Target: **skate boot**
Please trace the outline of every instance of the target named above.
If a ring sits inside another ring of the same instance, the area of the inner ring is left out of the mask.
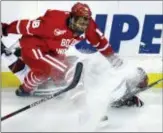
[[[30,96],[30,93],[25,91],[22,86],[21,84],[19,87],[15,92],[16,95],[18,96],[22,96],[22,97],[26,96]]]

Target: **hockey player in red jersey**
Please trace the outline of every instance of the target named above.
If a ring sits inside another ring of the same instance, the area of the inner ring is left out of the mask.
[[[20,41],[21,51],[21,55],[24,62],[32,69],[25,78],[24,82],[16,92],[16,94],[20,96],[23,94],[28,94],[36,87],[46,81],[49,77],[53,78],[55,83],[55,77],[61,76],[59,77],[64,79],[64,75],[68,69],[68,65],[65,60],[64,52],[68,49],[70,45],[74,45],[79,41],[85,39],[91,42],[92,45],[98,49],[103,55],[107,57],[113,55],[113,51],[110,45],[107,40],[97,27],[94,21],[91,17],[91,12],[89,8],[86,4],[76,3],[72,8],[71,12],[54,10],[49,10],[42,16],[35,20],[27,20],[27,19],[15,21],[9,24],[2,24],[3,31],[3,35],[6,36],[10,33],[17,34],[22,34]],[[123,62],[117,57],[119,65]]]
[[[29,96],[31,91],[39,85],[44,83],[50,76],[56,83],[56,80],[60,80],[64,79],[64,76],[69,68],[69,65],[65,57],[65,52],[70,46],[75,44],[84,39],[90,42],[90,44],[94,47],[110,62],[113,67],[119,67],[124,63],[114,52],[111,46],[108,41],[105,37],[103,33],[98,29],[98,27],[94,21],[91,16],[92,14],[90,9],[87,4],[77,3],[72,8],[70,12],[66,11],[52,10],[47,10],[44,16],[39,17],[35,20],[30,20],[26,19],[22,20],[18,20],[8,24],[2,23],[2,32],[4,36],[6,36],[11,33],[14,34],[22,34],[22,37],[20,38],[21,54],[23,60],[31,69],[24,79],[24,83],[20,86],[18,90],[16,90],[16,95],[21,96]]]

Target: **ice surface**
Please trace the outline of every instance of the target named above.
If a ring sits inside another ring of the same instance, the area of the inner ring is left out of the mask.
[[[1,128],[2,132],[61,132],[65,131],[70,132],[80,131],[82,122],[82,115],[79,115],[81,111],[79,106],[74,106],[79,102],[73,102],[63,94],[63,97],[55,98],[23,112],[1,122]],[[146,91],[140,94],[140,98],[145,102],[145,106],[141,108],[134,107],[130,108],[108,109],[108,125],[102,128],[96,128],[95,132],[96,131],[113,132],[149,132],[153,131],[160,132],[162,131],[162,89],[154,89]],[[87,98],[89,101],[94,115],[103,108],[102,104],[105,104],[105,100],[108,98],[111,91],[114,85],[123,77],[128,74],[121,71],[121,74],[117,74],[118,70],[108,69],[108,63],[105,59],[98,56],[90,56],[89,60],[85,61],[85,71],[84,81],[86,92],[88,93]],[[16,97],[14,93],[14,89],[6,89],[9,91],[2,91],[1,112],[1,116],[5,115],[19,109],[36,101],[41,98],[26,98]],[[86,131],[90,131],[89,127],[83,130]],[[132,65],[129,67],[132,68]]]
[[[75,131],[79,131],[78,117],[78,113],[77,109],[73,107],[71,103],[67,101],[59,99],[53,99],[46,102],[12,117],[1,122],[1,128],[2,132],[48,132]],[[109,125],[104,128],[100,128],[96,130],[99,131],[112,132],[117,131],[122,132],[129,131],[129,132],[133,131],[138,132],[140,131],[145,132],[149,132],[153,131],[160,132],[162,131],[162,95],[160,91],[156,92],[151,91],[147,91],[140,95],[142,99],[145,102],[145,106],[141,108],[129,108],[113,109],[108,112],[109,120]],[[16,97],[13,91],[8,91],[10,92],[2,91],[2,97],[1,116],[5,116],[4,115],[14,111],[34,102],[40,99],[36,98],[22,98]]]

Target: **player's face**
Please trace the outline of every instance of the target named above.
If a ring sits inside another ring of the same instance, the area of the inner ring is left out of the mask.
[[[89,24],[90,19],[89,19],[85,17],[79,17],[75,19],[74,26],[74,31],[81,32],[79,33],[84,33],[86,30]]]
[[[79,30],[84,32],[87,28],[89,24],[89,19],[84,17],[79,17],[76,21],[76,26],[78,29]]]

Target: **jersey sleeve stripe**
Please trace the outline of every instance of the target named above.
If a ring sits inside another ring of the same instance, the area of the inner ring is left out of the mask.
[[[18,34],[22,34],[20,32],[20,26],[21,20],[19,20],[16,25],[16,30]]]
[[[102,48],[101,48],[97,50],[101,52],[104,51],[111,45],[108,43]]]
[[[91,44],[90,41],[86,40],[87,43],[90,44]]]
[[[92,46],[94,47],[98,47],[100,44],[100,42],[95,45]]]
[[[98,29],[96,29],[96,33],[101,37],[103,36],[103,33]]]
[[[30,30],[30,27],[31,21],[29,20],[26,27],[27,34],[32,35],[34,34],[30,33],[29,28]]]

